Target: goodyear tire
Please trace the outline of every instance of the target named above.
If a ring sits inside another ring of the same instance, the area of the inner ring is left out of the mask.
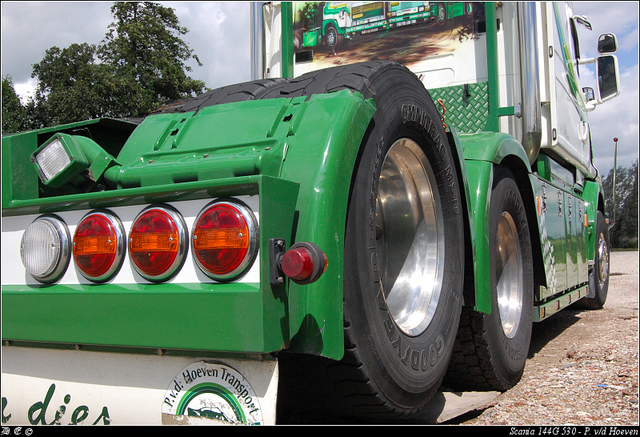
[[[533,265],[531,243],[526,213],[519,189],[510,171],[499,167],[494,175],[494,183],[491,195],[489,218],[490,275],[492,310],[489,315],[464,309],[450,368],[444,384],[463,390],[475,389],[504,391],[514,386],[521,378],[527,357],[531,338],[534,289]]]
[[[286,83],[286,79],[278,78],[274,79],[264,79],[225,86],[208,91],[195,97],[170,103],[166,106],[155,111],[151,114],[196,112],[203,108],[213,106],[220,104],[261,99],[265,94],[274,88]]]
[[[602,309],[607,299],[609,280],[610,255],[609,234],[604,215],[598,210],[596,222],[596,244],[594,258],[594,266],[589,275],[589,292],[587,296],[577,302],[576,307],[586,309]]]
[[[339,362],[313,357],[298,356],[292,364],[287,358],[280,361],[283,380],[291,370],[299,378],[302,369],[313,369],[310,373],[314,395],[324,390],[330,396],[319,403],[350,415],[383,417],[412,414],[425,406],[439,387],[448,365],[461,309],[464,253],[462,207],[455,162],[436,108],[421,82],[406,67],[390,62],[373,62],[323,70],[290,81],[293,94],[349,88],[375,99],[377,110],[362,143],[352,179],[346,227],[344,266],[344,315],[345,357]],[[321,375],[326,377],[321,383],[316,379]],[[301,388],[300,380],[293,384]]]

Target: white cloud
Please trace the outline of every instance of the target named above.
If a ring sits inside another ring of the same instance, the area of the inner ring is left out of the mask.
[[[638,84],[638,65],[621,72],[621,93],[618,97],[599,106],[589,115],[592,131],[593,146],[596,165],[605,176],[614,165],[614,143],[613,138],[618,138],[618,166],[629,167],[638,157],[639,119],[638,103],[639,99]]]
[[[31,78],[25,82],[14,83],[14,89],[16,93],[19,97],[22,103],[23,104],[27,104],[28,100],[33,98],[37,84],[35,79]]]

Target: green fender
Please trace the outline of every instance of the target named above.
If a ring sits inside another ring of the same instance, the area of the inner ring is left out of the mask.
[[[510,167],[516,171],[529,173],[530,169],[529,160],[522,145],[513,137],[504,133],[484,132],[473,134],[458,134],[453,131],[453,136],[456,143],[461,164],[461,177],[467,197],[468,216],[470,239],[470,250],[473,261],[473,277],[474,301],[473,308],[478,311],[486,313],[491,313],[491,296],[489,268],[489,247],[488,220],[494,169],[496,165],[508,161]],[[470,280],[465,280],[465,284],[471,284]]]
[[[582,197],[585,202],[586,211],[588,223],[588,247],[587,251],[589,260],[592,261],[595,259],[596,238],[596,228],[597,212],[600,211],[604,214],[605,210],[604,195],[601,184],[596,181],[586,181]]]
[[[291,336],[290,350],[326,356],[340,360],[344,352],[342,283],[343,285],[343,257],[346,214],[352,175],[360,145],[375,111],[373,100],[364,100],[359,93],[353,94],[347,90],[341,92],[314,96],[308,101],[309,107],[296,127],[295,134],[287,137],[287,148],[279,177],[283,179],[298,182],[300,187],[296,208],[297,224],[288,243],[307,241],[317,244],[327,255],[328,263],[327,270],[317,282],[301,286],[290,281],[288,299]]]

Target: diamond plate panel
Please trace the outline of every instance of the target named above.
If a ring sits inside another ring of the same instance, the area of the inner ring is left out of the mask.
[[[442,114],[442,107],[438,102],[440,99],[445,109],[444,118],[444,123],[448,126],[455,126],[459,133],[475,133],[484,130],[488,119],[489,104],[488,103],[488,82],[475,83],[441,88],[430,89],[429,92],[440,114]]]

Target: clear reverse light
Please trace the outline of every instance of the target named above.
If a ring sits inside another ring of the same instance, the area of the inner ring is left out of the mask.
[[[46,146],[35,156],[35,160],[46,180],[50,180],[65,169],[70,164],[71,160],[60,139],[56,139]]]
[[[70,239],[68,229],[62,220],[53,216],[41,216],[28,227],[22,237],[20,251],[22,263],[27,271],[37,280],[44,283],[54,282],[60,278],[68,266],[70,258]]]

